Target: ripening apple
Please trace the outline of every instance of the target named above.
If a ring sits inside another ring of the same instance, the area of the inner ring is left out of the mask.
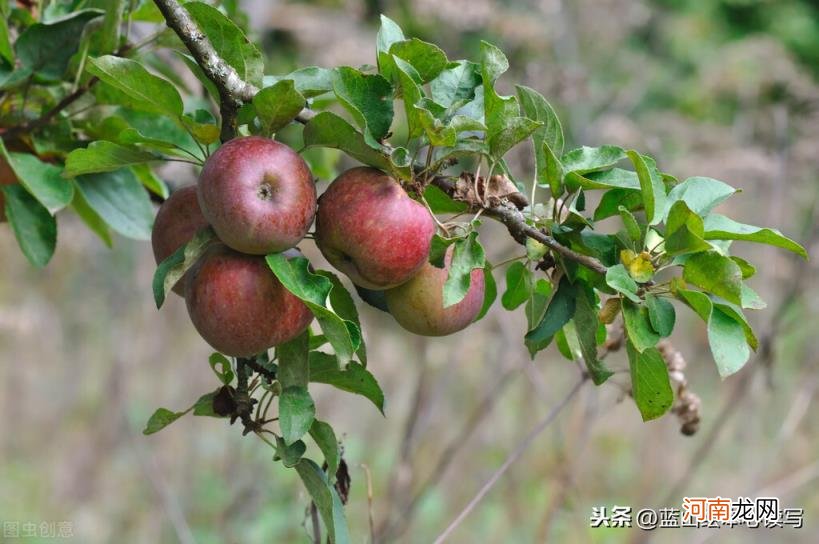
[[[464,329],[474,321],[480,312],[484,301],[485,282],[482,268],[471,271],[469,289],[465,297],[459,302],[446,308],[443,305],[443,286],[447,279],[451,261],[452,248],[450,247],[445,259],[445,268],[438,268],[429,263],[425,264],[418,273],[407,282],[397,287],[385,291],[385,297],[388,310],[402,327],[413,333],[426,336],[445,336]]]
[[[151,240],[156,263],[159,264],[185,244],[191,240],[198,230],[207,226],[208,224],[201,212],[197,197],[197,186],[188,186],[175,191],[171,195],[160,207],[155,219]],[[184,295],[184,280],[179,280],[172,290],[180,295]]]
[[[189,273],[190,277],[186,283],[185,296],[189,315],[197,331],[212,347],[225,355],[239,357],[250,357],[295,338],[305,330],[313,318],[311,311],[281,284],[267,265],[263,257],[239,253],[219,243],[208,250]],[[295,249],[285,253],[291,257],[299,254]]]
[[[294,247],[303,239],[313,221],[316,210],[316,190],[312,175],[305,161],[290,147],[270,139],[256,136],[233,139],[226,143],[207,159],[199,178],[198,191],[199,201],[203,214],[221,240],[231,248],[244,253],[262,255],[281,251]]]
[[[333,266],[347,275],[354,284],[373,290],[382,290],[402,284],[411,278],[427,261],[435,226],[432,216],[424,205],[412,199],[395,180],[379,170],[365,167],[358,167],[346,171],[333,181],[320,198],[316,222],[316,243],[325,257]]]

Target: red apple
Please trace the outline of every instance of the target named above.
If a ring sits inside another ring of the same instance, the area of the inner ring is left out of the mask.
[[[444,336],[462,330],[474,321],[482,308],[484,300],[485,282],[482,268],[472,270],[469,290],[463,300],[447,308],[443,308],[443,286],[447,279],[451,258],[451,247],[445,259],[446,268],[442,269],[428,263],[409,281],[397,287],[385,291],[386,303],[389,311],[400,325],[407,330],[416,334],[427,336]]]
[[[199,178],[199,200],[203,214],[221,240],[231,248],[244,253],[263,255],[294,247],[304,237],[313,221],[316,209],[316,191],[311,172],[302,158],[288,146],[267,138],[252,136],[230,140],[208,158]]]
[[[208,250],[191,271],[186,286],[185,296],[189,315],[197,331],[212,347],[225,355],[239,357],[250,357],[296,337],[305,330],[313,318],[311,311],[295,296],[283,287],[266,263],[263,257],[242,254],[220,244]]]
[[[354,284],[373,290],[382,290],[402,284],[411,278],[427,261],[435,226],[432,216],[424,205],[412,199],[395,180],[379,170],[363,167],[347,170],[336,179],[320,197],[316,223],[316,243],[323,254],[332,265],[350,277]]]
[[[160,207],[153,226],[151,242],[156,263],[159,264],[190,240],[198,230],[209,225],[201,212],[197,198],[197,186],[188,186],[175,191]],[[173,288],[173,291],[180,295],[184,295],[184,283],[181,279]]]

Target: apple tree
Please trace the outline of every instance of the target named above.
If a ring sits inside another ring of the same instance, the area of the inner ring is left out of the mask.
[[[328,414],[317,414],[309,386],[319,382],[368,399],[383,413],[385,396],[370,368],[356,305],[357,297],[387,313],[408,333],[441,337],[467,328],[496,304],[498,278],[505,279],[499,303],[505,310],[524,312],[528,324],[520,339],[532,357],[552,343],[584,369],[583,380],[602,385],[612,374],[603,360],[607,352],[624,346],[630,363],[631,397],[645,421],[665,415],[676,401],[669,372],[676,351],[668,346],[677,311],[690,311],[702,319],[719,376],[726,377],[741,369],[758,343],[744,312],[766,306],[748,283],[755,265],[730,254],[733,242],[768,244],[808,257],[801,246],[776,230],[744,224],[713,210],[738,191],[726,183],[706,177],[676,178],[646,153],[613,145],[567,149],[559,117],[539,91],[521,85],[508,97],[495,87],[509,66],[503,51],[483,41],[477,59],[451,59],[436,45],[406,35],[396,23],[383,16],[375,45],[377,66],[304,67],[287,74],[266,74],[260,49],[247,38],[236,2],[87,0],[36,3],[0,1],[0,175],[3,215],[31,266],[46,267],[57,244],[57,214],[74,213],[109,247],[117,235],[151,241],[158,265],[151,289],[158,308],[172,292],[184,296],[193,325],[216,351],[208,360],[217,382],[186,410],[157,409],[146,425],[145,434],[155,433],[189,412],[240,423],[243,434],[256,436],[272,449],[275,461],[299,474],[332,542],[349,541],[343,509],[350,483]],[[526,257],[494,265],[488,261],[479,237],[484,221],[500,221]],[[191,163],[200,172],[198,185],[170,191],[160,174],[166,162]],[[519,143],[530,146],[535,168],[530,179],[511,169],[503,157]],[[333,179],[316,148],[338,149],[359,165]],[[316,269],[297,248],[313,241],[336,271]],[[283,143],[277,134],[291,123],[301,127],[300,142]],[[305,458],[306,441],[315,441],[324,459]],[[178,75],[182,65],[202,84],[198,91]],[[134,26],[153,29],[139,40],[133,37]],[[618,226],[614,233],[598,225],[610,217]]]

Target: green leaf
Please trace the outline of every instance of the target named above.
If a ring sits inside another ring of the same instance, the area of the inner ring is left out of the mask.
[[[149,419],[143,432],[144,435],[148,435],[153,434],[163,429],[181,417],[188,413],[189,410],[181,412],[173,412],[165,408],[158,408]]]
[[[5,214],[13,230],[18,243],[24,255],[33,266],[42,268],[50,261],[56,246],[57,227],[55,218],[19,184],[0,186],[5,198]]]
[[[435,120],[429,111],[420,107],[416,107],[421,101],[424,96],[423,92],[412,76],[415,70],[404,61],[396,57],[393,57],[398,82],[400,87],[406,115],[410,138],[418,136],[424,132],[424,125],[434,125]]]
[[[566,152],[561,158],[564,170],[567,174],[572,173],[580,176],[591,173],[609,170],[626,157],[624,150],[617,146],[609,145],[605,145],[600,147],[589,147],[585,146]]]
[[[309,336],[307,330],[294,339],[280,345],[276,349],[276,353],[278,365],[277,377],[283,388],[294,386],[307,388],[310,376],[308,355],[309,353]]]
[[[9,64],[13,66],[15,61],[14,53],[10,44],[8,24],[6,17],[0,17],[0,57],[4,58]]]
[[[147,193],[139,181],[130,170],[123,169],[102,174],[91,174],[77,177],[75,183],[90,207],[112,228],[124,236],[140,240],[150,239],[154,216],[154,211]]]
[[[555,176],[555,165],[559,163],[555,157],[563,153],[564,142],[563,129],[558,117],[551,106],[542,95],[535,90],[524,86],[516,86],[518,97],[522,111],[529,118],[543,124],[532,133],[536,164],[537,182],[541,185],[553,185]]]
[[[437,103],[446,108],[456,105],[465,103],[475,98],[475,90],[481,83],[480,68],[478,64],[468,61],[458,61],[456,64],[442,71],[438,75],[430,84],[432,99]]]
[[[67,155],[64,177],[72,177],[91,173],[110,172],[128,166],[145,163],[158,158],[155,154],[136,148],[101,140],[93,142],[86,148],[78,148]]]
[[[384,15],[380,15],[381,26],[377,35],[377,53],[388,53],[393,44],[405,40],[405,37],[399,25]]]
[[[596,336],[598,328],[598,315],[595,307],[593,290],[585,287],[577,287],[576,310],[573,318],[582,356],[593,382],[597,385],[601,385],[613,374],[597,356],[597,345]]]
[[[589,172],[585,173],[571,172],[567,177],[567,183],[571,186],[573,190],[578,187],[588,190],[593,190],[600,189],[604,190],[611,189],[631,189],[639,191],[640,187],[638,175],[634,172],[618,168],[612,168],[608,170]]]
[[[342,504],[335,489],[330,483],[325,473],[311,460],[302,458],[295,467],[313,501],[318,509],[326,528],[329,540],[334,544],[349,544],[349,535]]]
[[[668,337],[672,333],[675,323],[676,316],[674,306],[667,299],[650,294],[646,294],[645,303],[648,310],[649,319],[652,327],[661,337]]]
[[[534,287],[534,279],[531,270],[523,262],[517,261],[509,266],[506,271],[506,290],[501,299],[502,306],[507,310],[514,310],[530,298]]]
[[[87,71],[115,89],[123,93],[133,101],[131,106],[142,111],[167,115],[176,118],[182,117],[183,105],[182,100],[175,86],[166,80],[150,73],[138,62],[133,60],[108,55],[97,58],[88,58]]]
[[[627,297],[630,300],[636,303],[640,303],[640,298],[637,294],[638,288],[637,284],[632,278],[624,265],[619,264],[612,267],[608,268],[606,275],[606,282],[611,288]]]
[[[221,418],[225,417],[218,414],[214,411],[213,404],[214,398],[219,391],[218,389],[217,391],[208,393],[200,397],[193,406],[193,415],[196,416]]]
[[[514,96],[499,96],[494,89],[494,83],[509,67],[508,61],[502,51],[492,44],[481,41],[481,73],[483,81],[484,95],[484,109],[485,123],[487,127],[486,140],[489,144],[490,152],[497,160],[516,143],[515,137],[522,135],[523,139],[541,125],[520,116],[520,109]]]
[[[304,107],[306,102],[304,97],[296,89],[293,80],[283,80],[261,90],[253,97],[253,105],[266,135],[274,133],[294,120]]]
[[[599,221],[618,214],[621,206],[631,211],[636,210],[642,207],[642,196],[639,190],[616,188],[606,191],[603,195],[594,213],[593,217],[594,221]]]
[[[739,306],[728,303],[724,303],[713,301],[714,309],[718,309],[742,326],[745,334],[747,344],[755,351],[758,349],[759,343],[757,338],[750,324]]]
[[[671,189],[668,194],[666,217],[670,211],[672,205],[679,200],[683,201],[692,212],[702,217],[706,216],[712,209],[735,193],[736,189],[721,181],[705,177],[691,177]]]
[[[75,188],[73,192],[73,197],[71,207],[74,211],[92,232],[94,232],[103,242],[109,248],[113,246],[113,241],[111,235],[110,230],[105,222],[90,206],[81,193],[76,187],[76,182],[72,182]]]
[[[288,468],[293,468],[300,462],[306,450],[306,445],[304,441],[298,440],[292,444],[288,445],[285,442],[281,437],[276,436],[276,455],[274,456],[274,460],[281,460],[284,466]]]
[[[263,67],[263,59],[261,51],[247,38],[239,27],[217,9],[201,2],[188,2],[184,6],[210,41],[221,58],[234,68],[242,79],[258,87],[262,86]]]
[[[315,406],[313,400],[305,386],[289,386],[284,387],[279,398],[279,424],[285,444],[289,446],[306,434],[312,425],[315,417]]]
[[[422,83],[430,82],[446,68],[449,62],[444,51],[435,45],[416,38],[399,41],[392,44],[389,49],[390,54],[409,63],[417,72],[421,79]]]
[[[348,110],[363,131],[365,142],[375,149],[381,149],[380,140],[386,137],[393,119],[392,85],[384,77],[374,74],[365,74],[353,68],[340,66],[337,70],[337,76],[334,82],[334,91],[341,104]]]
[[[466,203],[453,200],[451,197],[436,186],[429,184],[424,191],[424,197],[434,214],[455,213],[460,213],[465,211],[469,208]]]
[[[322,352],[314,351],[309,355],[310,367],[310,378],[311,382],[331,385],[341,390],[362,396],[371,401],[383,415],[384,412],[384,394],[374,376],[361,365],[355,362],[350,362],[345,369],[340,369],[337,360],[331,355]]]
[[[767,305],[755,291],[743,282],[741,290],[741,307],[749,309],[763,309],[767,307]]]
[[[305,125],[303,133],[305,147],[319,146],[339,149],[362,163],[387,171],[391,171],[391,163],[384,154],[374,149],[365,141],[364,136],[345,120],[332,112],[321,112]]]
[[[629,301],[624,300],[622,304],[622,310],[626,331],[629,339],[635,349],[641,353],[648,349],[656,346],[660,339],[660,335],[653,328],[650,320],[648,308],[643,305],[639,305]]]
[[[159,264],[153,276],[152,287],[154,298],[157,308],[161,308],[169,291],[180,281],[185,274],[217,239],[215,234],[209,226],[198,231],[191,240],[179,248]]]
[[[490,154],[497,158],[503,157],[513,147],[527,138],[535,131],[542,126],[542,123],[523,117],[514,117],[505,119],[505,125],[498,131],[491,133],[488,139]]]
[[[336,75],[336,70],[313,66],[298,69],[284,76],[274,78],[270,76],[270,84],[274,84],[278,81],[287,80],[293,80],[295,88],[304,98],[311,98],[333,91],[333,81]],[[268,82],[269,76],[264,77],[265,87],[269,86]]]
[[[34,155],[21,153],[6,153],[5,147],[0,142],[0,151],[6,158],[20,184],[41,204],[53,215],[73,201],[74,188],[71,183],[62,178],[62,167],[43,162]]]
[[[750,353],[745,329],[742,324],[720,309],[714,307],[713,303],[706,294],[696,291],[681,289],[677,293],[679,298],[693,309],[706,322],[710,348],[720,376],[724,378],[740,370],[748,360]]]
[[[446,308],[462,301],[468,292],[470,287],[472,270],[485,267],[485,255],[484,250],[477,238],[477,231],[473,231],[468,236],[458,239],[454,244],[447,280],[443,287],[443,306]]]
[[[524,342],[529,350],[532,357],[541,349],[547,346],[556,333],[573,318],[576,310],[576,288],[569,282],[567,278],[563,277],[547,306],[545,312],[536,327],[532,329],[525,335]]]
[[[88,21],[101,15],[101,10],[82,10],[74,13],[69,16],[50,23],[35,23],[24,30],[18,38],[15,44],[15,52],[21,67],[48,81],[56,81],[61,79],[67,68],[70,59],[77,50],[82,36],[82,32]]]
[[[760,243],[782,248],[793,252],[806,259],[808,258],[806,250],[799,244],[783,235],[776,229],[765,228],[739,223],[725,216],[718,214],[709,214],[704,221],[705,239],[734,240],[739,240]]]
[[[327,307],[327,300],[333,286],[331,281],[326,277],[309,271],[309,261],[303,257],[296,257],[289,259],[280,253],[268,255],[266,259],[267,263],[284,287],[304,302],[315,316],[319,323],[325,336],[333,347],[340,365],[343,365],[350,361],[361,343],[361,332],[356,324],[341,317]]]
[[[626,153],[633,164],[640,183],[642,198],[647,220],[649,225],[653,225],[658,223],[663,220],[666,203],[666,193],[661,174],[657,168],[655,162],[649,157],[644,156],[633,150],[631,150]]]
[[[215,143],[219,140],[220,132],[220,128],[215,124],[215,120],[210,112],[204,109],[198,109],[192,114],[184,114],[180,120],[182,126],[185,127],[196,141],[205,145],[210,145]]]
[[[144,164],[139,164],[131,167],[132,172],[142,184],[147,189],[164,200],[168,198],[170,194],[167,184],[152,171],[150,167]]]
[[[354,300],[349,292],[336,275],[329,271],[321,270],[317,273],[326,277],[332,282],[332,288],[329,295],[329,299],[330,305],[335,313],[347,322],[354,324],[358,331],[362,330],[358,312]],[[360,345],[356,351],[357,356],[365,367],[367,362],[366,346],[363,337],[361,337]],[[351,331],[351,335],[356,333]]]
[[[635,249],[638,250],[643,248],[643,242],[645,231],[638,222],[632,213],[628,209],[623,206],[619,206],[618,210],[626,230],[626,232]]]
[[[686,281],[723,298],[732,303],[741,304],[741,295],[742,273],[738,265],[728,257],[721,255],[715,251],[710,251],[695,254],[688,258],[684,265],[683,277]]]
[[[338,466],[340,457],[337,439],[331,425],[316,419],[313,423],[309,431],[310,435],[324,455],[327,466],[327,474],[329,474],[331,479],[335,476]]]
[[[744,259],[736,256],[731,256],[730,258],[737,263],[740,268],[742,272],[742,279],[744,280],[753,277],[756,273],[756,268],[750,263]]]
[[[679,200],[672,205],[667,215],[664,248],[668,255],[673,256],[689,253],[695,253],[708,250],[711,246],[703,238],[704,233],[703,220],[689,209],[685,201]]]
[[[641,352],[637,351],[631,343],[627,343],[627,348],[632,385],[632,395],[644,421],[648,421],[662,416],[669,410],[673,403],[673,391],[669,380],[668,369],[659,351],[654,347]]]
[[[483,268],[484,278],[484,299],[482,307],[475,320],[476,322],[482,319],[487,313],[497,297],[497,285],[493,275],[491,265],[487,262]]]
[[[228,385],[233,381],[234,375],[230,362],[222,353],[213,353],[209,358],[209,365],[219,379],[224,385]]]

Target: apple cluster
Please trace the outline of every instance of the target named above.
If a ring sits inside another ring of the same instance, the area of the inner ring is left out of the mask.
[[[207,159],[196,185],[177,190],[161,205],[153,228],[152,247],[158,264],[188,242],[198,230],[210,225],[219,238],[172,289],[185,298],[190,318],[200,335],[215,349],[229,356],[248,357],[295,338],[307,328],[313,317],[310,310],[281,284],[265,262],[264,255],[283,252],[288,259],[301,254],[297,247],[315,220],[315,243],[329,263],[350,278],[360,295],[367,302],[390,313],[403,328],[420,335],[437,336],[451,334],[468,326],[480,312],[485,294],[482,269],[473,270],[469,292],[461,302],[445,308],[443,304],[443,286],[448,274],[452,253],[446,255],[444,268],[438,268],[427,262],[436,223],[426,207],[410,197],[397,181],[375,168],[355,167],[339,175],[318,199],[314,179],[305,161],[286,144],[252,135],[227,142]]]

